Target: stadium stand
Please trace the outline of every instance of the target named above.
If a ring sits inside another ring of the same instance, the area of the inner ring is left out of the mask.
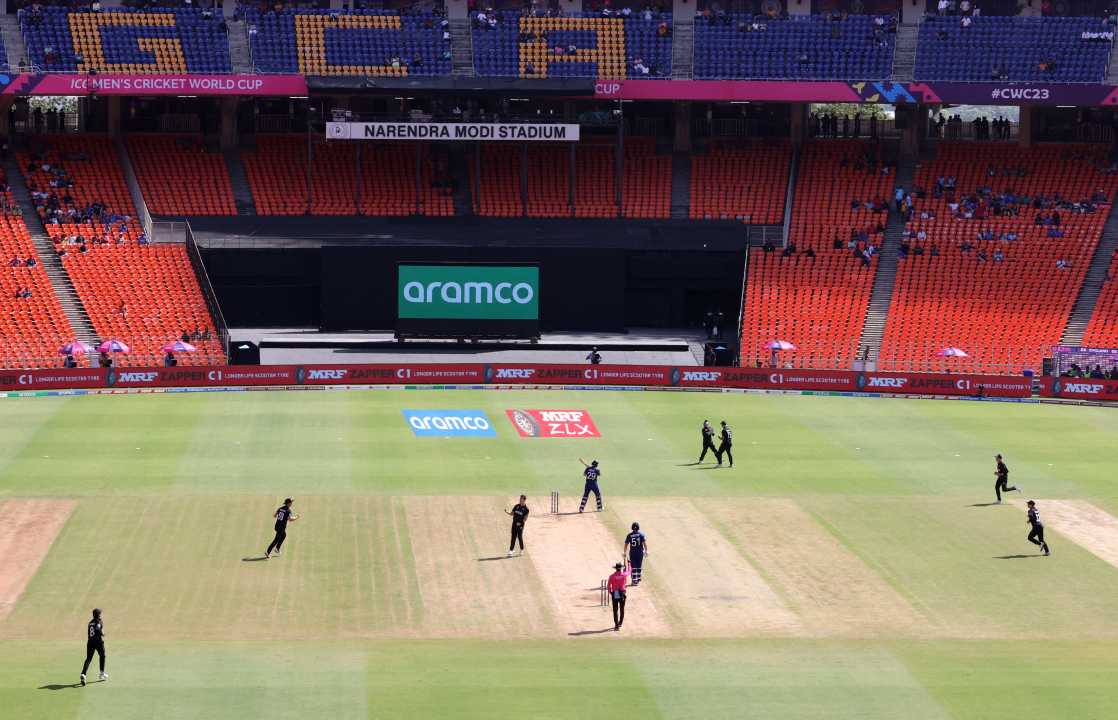
[[[600,14],[585,14],[560,17],[539,17],[498,12],[494,18],[475,12],[472,16],[472,36],[475,72],[481,76],[533,78],[592,77],[606,79],[629,79],[670,77],[672,58],[671,13],[635,13],[627,17],[604,17]]]
[[[415,167],[417,143],[358,143],[318,141],[314,143],[310,214],[329,216],[365,215],[392,216],[414,215],[443,216],[453,215],[453,189],[444,163],[436,163],[427,144],[418,144],[421,172],[418,205],[416,197]],[[258,215],[308,215],[306,166],[307,138],[302,134],[259,135],[255,149],[242,151],[242,157]],[[358,205],[358,170],[359,152],[361,168],[360,201]]]
[[[755,224],[775,224],[783,221],[783,209],[792,156],[791,146],[788,142],[766,140],[755,142],[720,141],[711,143],[708,154],[693,154],[690,195],[690,218],[695,219],[734,220]]]
[[[672,177],[672,161],[669,155],[656,154],[655,138],[638,136],[625,138],[624,149],[622,207],[622,216],[628,218],[668,219],[670,215]]]
[[[175,135],[135,134],[126,137],[129,155],[150,212],[154,215],[187,216],[210,215],[236,215],[236,208],[229,176],[224,159],[219,153],[206,153],[200,137]]]
[[[840,20],[818,15],[794,16],[778,19],[742,14],[721,14],[695,18],[694,45],[694,76],[698,79],[852,79],[881,80],[890,76],[895,42],[895,27],[882,16],[883,26],[875,25],[875,15],[850,15]]]
[[[228,73],[232,71],[228,41],[220,14],[189,7],[161,8],[139,11],[121,8],[108,8],[100,12],[70,11],[62,6],[37,6],[19,11],[20,26],[31,62],[48,71],[85,71],[132,73]]]
[[[20,216],[6,210],[0,217],[0,263],[4,267],[0,277],[0,368],[38,367],[62,362],[58,352],[62,345],[74,339],[73,331],[34,248],[28,229]],[[27,266],[27,260],[34,258],[34,266]],[[12,206],[9,196],[7,207]]]
[[[880,247],[887,215],[881,209],[890,197],[895,171],[882,163],[878,146],[856,140],[814,140],[804,145],[798,170],[789,236],[795,250],[786,256],[780,249],[751,248],[744,298],[741,355],[742,365],[769,364],[772,355],[764,346],[773,339],[791,342],[796,349],[779,353],[778,362],[783,366],[805,368],[849,368],[856,355],[862,325],[867,308],[878,255],[872,250],[868,258],[856,257],[855,250]],[[809,249],[816,255],[813,259],[805,253]]]
[[[523,213],[520,185],[520,173],[522,148],[502,143],[495,143],[480,155],[480,178],[476,158],[470,158],[469,165],[472,201],[474,213],[481,216],[502,217],[520,217]]]
[[[397,14],[379,10],[318,10],[285,8],[278,11],[261,12],[255,8],[246,8],[245,14],[254,66],[258,72],[338,76],[346,75],[402,77],[449,75],[451,71],[451,50],[445,18],[428,12]]]
[[[1118,252],[1111,259],[1106,278],[1096,302],[1095,308],[1083,336],[1082,345],[1086,347],[1111,348],[1118,348],[1118,283],[1115,279],[1118,275]]]
[[[914,76],[917,80],[1043,82],[1101,82],[1106,76],[1112,42],[1104,39],[1085,39],[1085,35],[1106,30],[1098,17],[1020,17],[983,16],[971,18],[970,27],[963,27],[959,17],[928,17],[920,27]]]
[[[1060,339],[1098,241],[1117,182],[1101,145],[1043,145],[1028,149],[997,143],[946,143],[939,146],[935,161],[918,170],[914,182],[927,196],[914,202],[916,213],[908,225],[910,252],[900,260],[879,359],[881,369],[896,370],[1018,373],[1025,369],[1040,370],[1041,360]],[[970,357],[936,358],[936,353],[946,347],[961,347]],[[955,191],[937,191],[941,176],[948,186],[954,176]],[[1059,214],[1059,225],[1038,224],[1054,212]]]
[[[117,358],[124,365],[150,365],[162,362],[161,345],[177,338],[184,330],[204,332],[212,339],[194,342],[199,351],[177,357],[181,365],[224,363],[223,351],[185,248],[179,244],[149,245],[137,222],[112,141],[106,137],[89,135],[59,135],[34,138],[31,151],[17,154],[37,209],[96,331],[101,339],[116,338],[131,346],[132,353]]]

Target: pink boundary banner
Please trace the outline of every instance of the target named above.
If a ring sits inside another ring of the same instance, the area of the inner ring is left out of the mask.
[[[213,75],[119,74],[107,73],[94,75],[72,74],[49,74],[43,75],[25,73],[10,77],[2,94],[67,96],[108,95],[196,95],[307,96],[308,90],[305,77],[300,75]]]
[[[191,388],[252,386],[271,387],[314,385],[489,385],[512,386],[553,385],[624,387],[729,388],[908,395],[1025,398],[1032,395],[1032,380],[1026,377],[853,371],[621,365],[501,364],[403,364],[236,366],[212,366],[172,368],[144,367],[112,369],[41,369],[0,371],[0,391],[23,391],[110,388]]]

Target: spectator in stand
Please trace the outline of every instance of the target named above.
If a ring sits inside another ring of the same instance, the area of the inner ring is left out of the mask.
[[[22,264],[18,257],[13,256],[9,263],[9,267],[18,267]]]
[[[64,368],[71,369],[76,368],[78,365],[73,355],[74,354],[67,354],[64,359],[63,366]]]
[[[164,356],[163,363],[165,367],[177,367],[177,361],[173,353],[168,351]]]
[[[184,343],[190,343],[190,336],[188,331],[184,329],[180,336],[180,340]]]
[[[1056,266],[1058,270],[1063,270],[1067,268],[1069,264],[1064,258],[1059,258],[1056,262]]]
[[[1096,365],[1090,374],[1090,377],[1094,379],[1105,379],[1106,375],[1102,370],[1100,365],[1096,364]]]
[[[37,261],[34,256],[29,256],[24,263],[26,267],[33,267],[37,266]]]

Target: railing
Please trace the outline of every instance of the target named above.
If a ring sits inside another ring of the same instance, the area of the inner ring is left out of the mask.
[[[114,141],[119,164],[123,170],[132,202],[138,213],[138,219],[149,239],[154,237],[152,219],[149,212],[125,146],[122,139],[119,135]]]
[[[215,326],[226,361],[229,356],[229,331],[198,246],[188,222],[180,224],[184,226],[185,244],[188,255]]]
[[[148,235],[153,243],[185,243],[187,236],[187,223],[178,221],[151,221]]]

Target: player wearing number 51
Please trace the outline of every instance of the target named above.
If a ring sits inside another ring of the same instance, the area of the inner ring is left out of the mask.
[[[292,512],[293,498],[286,498],[282,506],[277,509],[274,514],[275,520],[275,537],[268,547],[265,555],[265,559],[269,558],[273,552],[277,555],[281,554],[281,549],[286,537],[287,526],[289,521],[293,522],[300,517]]]

